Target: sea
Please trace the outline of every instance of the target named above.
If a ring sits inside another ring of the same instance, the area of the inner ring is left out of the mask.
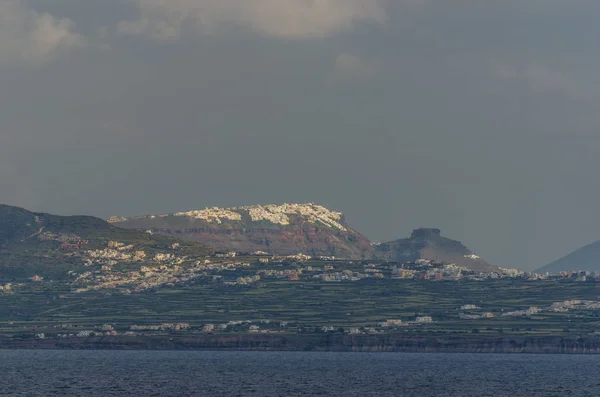
[[[108,351],[0,350],[0,396],[286,396],[416,396],[420,397],[467,396],[544,396],[600,396],[600,356],[586,355],[422,354],[384,353],[258,352],[164,351]]]

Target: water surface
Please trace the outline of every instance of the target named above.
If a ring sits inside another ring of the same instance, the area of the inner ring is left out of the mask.
[[[247,352],[56,351],[40,350],[0,350],[0,396],[320,396],[417,396],[422,397],[467,396],[600,396],[600,356],[553,355],[355,353]]]

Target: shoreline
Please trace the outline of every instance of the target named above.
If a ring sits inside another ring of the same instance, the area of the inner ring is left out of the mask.
[[[191,351],[273,351],[354,352],[439,353],[522,354],[600,354],[600,337],[595,336],[570,338],[549,336],[541,337],[432,337],[378,336],[358,336],[329,334],[327,335],[236,335],[232,336],[212,335],[188,337],[182,336],[163,336],[129,337],[111,336],[65,339],[30,339],[26,340],[8,339],[0,339],[0,349],[81,350],[106,350]]]

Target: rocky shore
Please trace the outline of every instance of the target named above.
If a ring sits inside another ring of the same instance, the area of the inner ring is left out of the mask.
[[[489,337],[485,336],[469,337],[464,336],[448,337],[427,336],[423,337],[408,337],[392,335],[356,335],[327,334],[323,335],[209,335],[188,337],[174,336],[133,337],[115,336],[66,339],[0,339],[0,349],[75,349],[142,350],[241,350],[264,351],[320,351],[343,352],[369,352],[474,353],[586,354],[600,354],[600,337],[595,336],[583,337],[510,337]]]

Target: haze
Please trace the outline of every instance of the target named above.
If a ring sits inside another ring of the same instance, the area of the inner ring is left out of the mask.
[[[600,237],[595,217],[600,191],[596,174],[600,164],[598,49],[600,2],[588,0],[505,0],[500,2],[427,0],[0,0],[0,202],[59,214],[126,215],[169,212],[213,206],[312,201],[343,212],[351,224],[375,242],[407,236],[414,227],[440,227],[445,236],[461,240],[489,262],[503,267],[536,268]]]

